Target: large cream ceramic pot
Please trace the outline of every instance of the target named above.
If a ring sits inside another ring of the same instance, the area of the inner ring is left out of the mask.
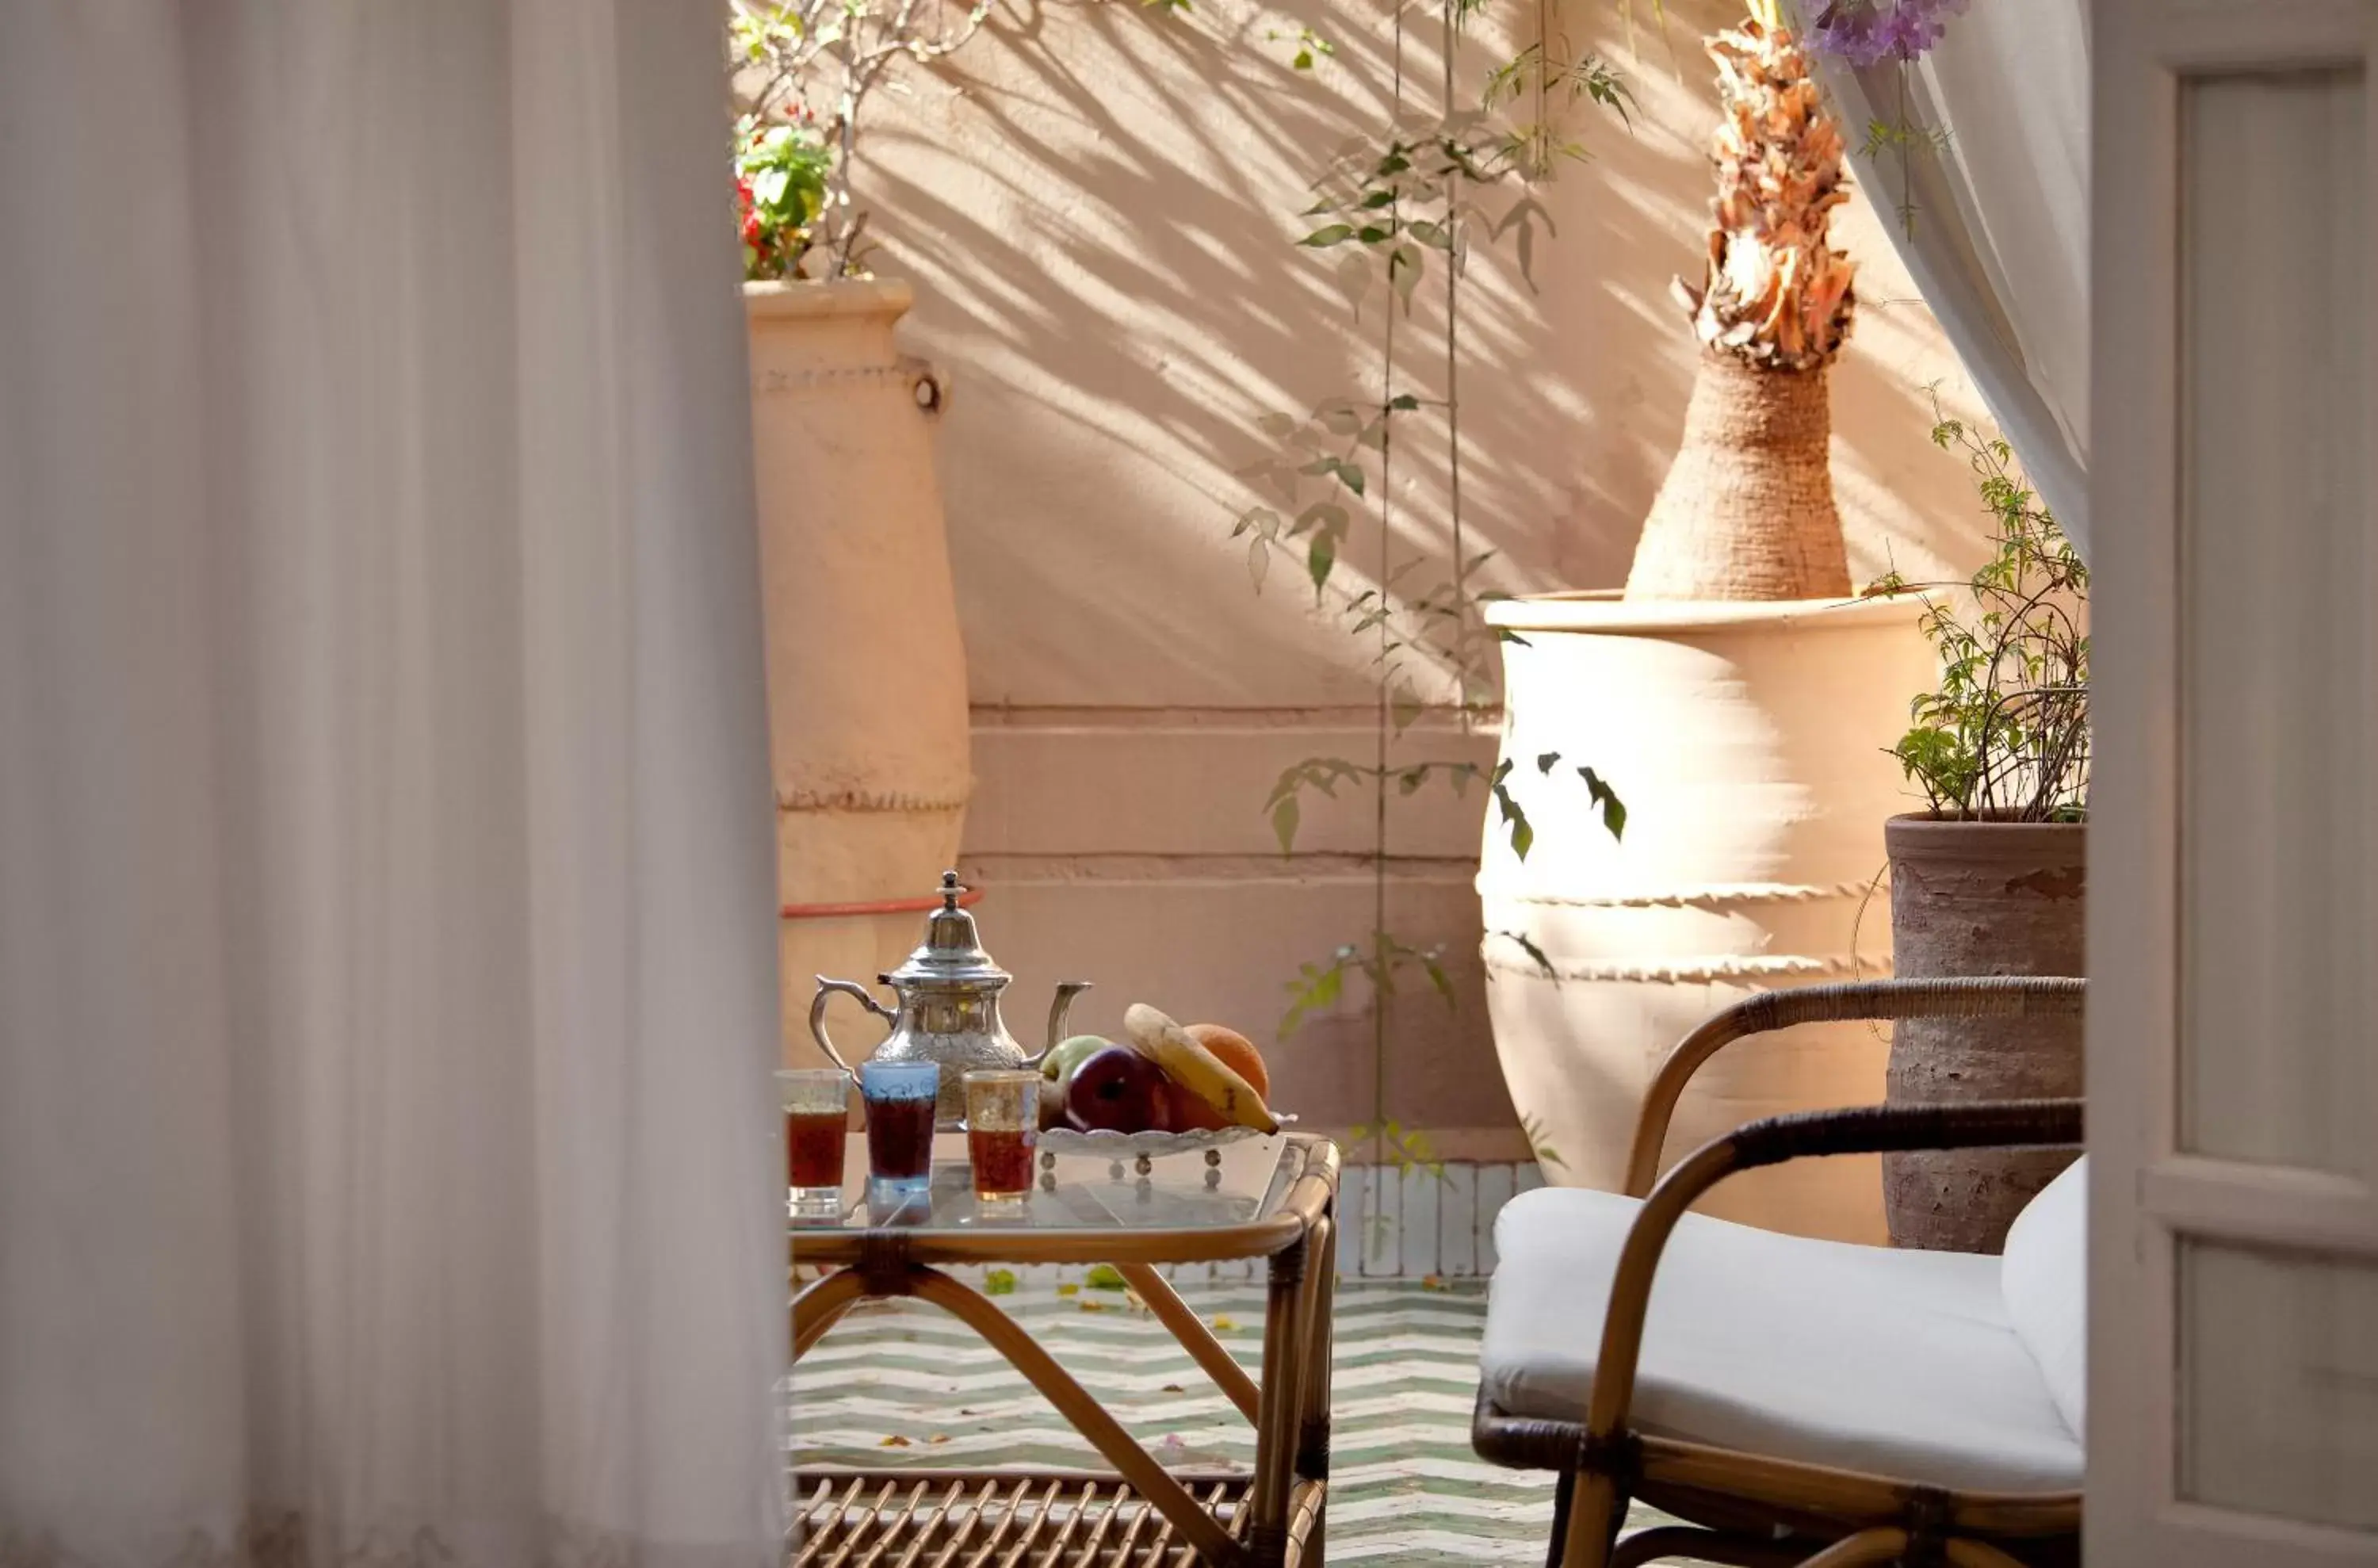
[[[920,897],[955,860],[971,781],[966,672],[935,469],[926,369],[895,351],[893,328],[913,300],[906,283],[883,281],[746,284],[780,888],[785,1059],[793,1066],[823,1063],[806,1025],[817,975],[874,975],[902,961],[933,898]]]
[[[1536,828],[1531,853],[1520,862],[1491,811],[1481,873],[1487,993],[1496,1047],[1512,1097],[1558,1184],[1617,1189],[1641,1095],[1661,1059],[1699,1020],[1758,990],[1890,974],[1890,923],[1882,836],[1884,819],[1907,806],[1906,785],[1888,749],[1905,728],[1909,697],[1935,682],[1933,658],[1916,626],[1921,601],[1740,603],[1627,600],[1605,595],[1554,595],[1493,604],[1487,620],[1505,630],[1509,782]],[[1887,1026],[1851,1023],[1804,1027],[1739,1042],[1701,1067],[1678,1106],[1663,1154],[1663,1167],[1718,1133],[1756,1117],[1797,1109],[1878,1104],[1884,1098]],[[1867,1158],[1806,1161],[1729,1178],[1699,1205],[1710,1212],[1782,1231],[1864,1241],[1885,1240],[1877,1162]],[[1627,805],[1624,839],[1614,842],[1591,810],[1578,766],[1590,764]],[[1536,759],[1556,752],[1561,762],[1540,775]]]

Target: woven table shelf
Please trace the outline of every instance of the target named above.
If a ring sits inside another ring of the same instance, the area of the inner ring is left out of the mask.
[[[1193,1568],[1195,1552],[1176,1538],[1172,1526],[1117,1478],[1072,1472],[919,1470],[893,1473],[805,1471],[795,1474],[796,1568]],[[1182,1473],[1177,1477],[1236,1539],[1244,1522],[1245,1474]],[[1318,1509],[1323,1486],[1307,1482],[1291,1507],[1291,1536],[1301,1540]]]

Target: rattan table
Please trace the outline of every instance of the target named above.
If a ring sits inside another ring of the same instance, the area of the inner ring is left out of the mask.
[[[1289,1133],[1131,1164],[1079,1153],[1042,1159],[1039,1186],[1016,1215],[993,1214],[974,1200],[963,1137],[937,1136],[931,1194],[870,1205],[863,1147],[853,1146],[842,1217],[790,1224],[794,1260],[834,1269],[799,1294],[792,1303],[793,1357],[804,1356],[853,1305],[864,1299],[916,1296],[961,1319],[1024,1374],[1112,1467],[1112,1472],[807,1467],[795,1471],[795,1562],[802,1568],[1312,1568],[1321,1562],[1327,1467],[1337,1149],[1327,1139]],[[1251,1473],[1169,1471],[1008,1314],[943,1264],[1111,1263],[1257,1433]],[[1159,1264],[1267,1258],[1268,1293],[1259,1386],[1157,1271]]]

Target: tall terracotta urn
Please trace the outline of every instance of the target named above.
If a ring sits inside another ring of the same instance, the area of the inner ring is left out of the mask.
[[[913,945],[926,895],[955,858],[971,783],[966,674],[936,473],[925,368],[896,352],[893,329],[913,300],[907,283],[871,280],[746,283],[780,895],[785,1059],[793,1066],[821,1062],[805,1020],[817,974],[871,976],[895,966]]]
[[[1537,832],[1522,862],[1490,811],[1481,875],[1488,1004],[1505,1079],[1553,1183],[1617,1189],[1644,1089],[1667,1051],[1705,1017],[1760,989],[1890,975],[1890,909],[1880,889],[1882,819],[1907,803],[1900,769],[1887,749],[1905,725],[1905,694],[1934,678],[1930,651],[1916,629],[1921,601],[1663,602],[1568,593],[1495,603],[1487,619],[1524,639],[1505,641],[1507,724],[1501,752]],[[1700,1069],[1679,1104],[1663,1158],[1670,1164],[1708,1139],[1759,1116],[1882,1101],[1887,1044],[1880,1027],[1843,1022],[1739,1042]],[[1738,1221],[1805,1235],[1877,1243],[1885,1237],[1877,1162],[1870,1158],[1798,1162],[1728,1179],[1699,1207]],[[1629,807],[1622,840],[1603,831],[1575,768],[1589,763]],[[1562,761],[1541,773],[1536,759],[1556,752]]]
[[[1911,978],[2085,974],[2086,826],[2083,824],[1949,819],[1919,813],[1892,818],[1884,828],[1892,872],[1894,939],[1902,974]],[[2068,1017],[1913,1019],[1895,1024],[1890,1061],[1889,1099],[1903,1104],[2079,1096],[2084,1092],[2083,1019]],[[1892,1240],[1902,1247],[1997,1253],[2024,1205],[2077,1157],[2072,1151],[1973,1150],[1893,1154],[1883,1159],[1884,1194]]]

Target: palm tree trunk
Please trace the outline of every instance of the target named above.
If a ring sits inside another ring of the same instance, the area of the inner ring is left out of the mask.
[[[1778,600],[1847,597],[1852,589],[1829,467],[1830,410],[1826,368],[1799,371],[1751,367],[1729,353],[1703,355],[1689,404],[1682,444],[1648,516],[1626,587],[1627,598]]]

